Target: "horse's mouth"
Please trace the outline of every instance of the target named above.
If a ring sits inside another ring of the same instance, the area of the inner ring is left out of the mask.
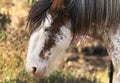
[[[42,70],[34,73],[30,73],[32,77],[33,76],[42,78],[46,76],[47,71],[47,67],[44,67]]]

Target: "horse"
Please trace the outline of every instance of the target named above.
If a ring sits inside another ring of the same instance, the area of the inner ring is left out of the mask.
[[[115,75],[112,82],[112,80],[111,79],[110,83],[120,83],[120,0],[38,0],[32,7],[29,13],[27,20],[27,27],[29,27],[30,34],[30,38],[26,60],[26,69],[30,74],[42,77],[47,76],[55,69],[56,69],[64,57],[65,53],[66,53],[66,49],[68,49],[75,40],[73,39],[77,36],[83,35],[87,35],[100,40],[105,46],[107,50],[112,61],[112,63],[114,67],[114,71]]]

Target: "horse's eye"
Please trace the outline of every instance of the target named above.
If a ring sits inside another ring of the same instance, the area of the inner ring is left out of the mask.
[[[50,31],[50,30],[51,29],[47,28],[43,31],[47,32]]]

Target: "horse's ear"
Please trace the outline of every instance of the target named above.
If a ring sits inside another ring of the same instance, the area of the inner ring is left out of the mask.
[[[63,10],[64,8],[64,1],[62,0],[53,0],[52,5],[52,9],[55,10]]]

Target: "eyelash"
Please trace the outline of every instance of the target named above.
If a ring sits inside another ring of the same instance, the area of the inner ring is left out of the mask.
[[[50,30],[51,29],[47,28],[43,31],[47,32],[50,31]]]

